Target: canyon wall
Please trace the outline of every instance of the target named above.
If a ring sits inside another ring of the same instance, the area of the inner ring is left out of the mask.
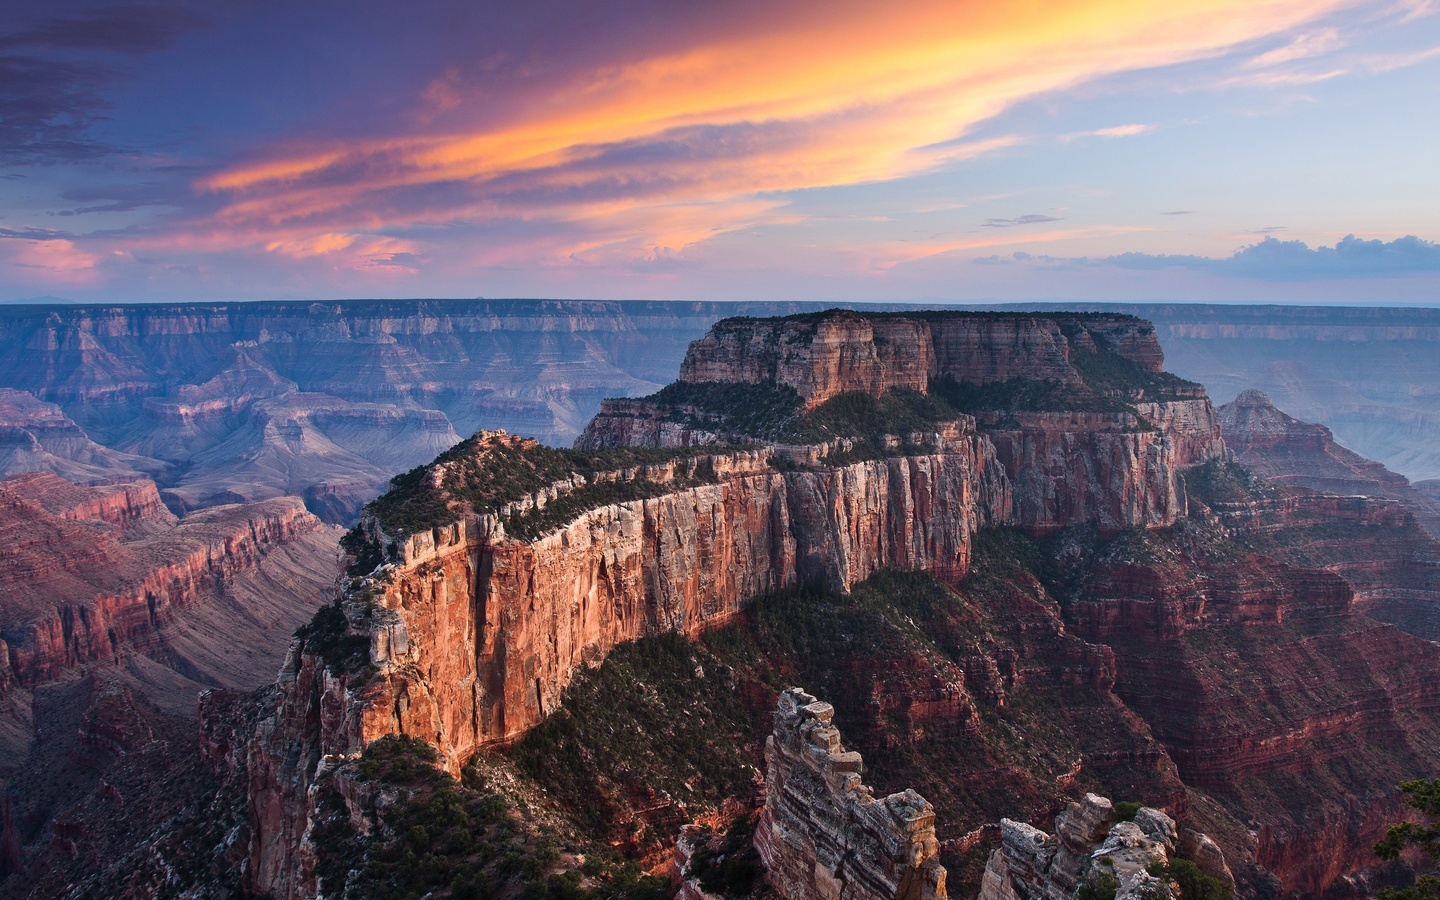
[[[1440,310],[1427,308],[1253,306],[1188,304],[1081,304],[1066,304],[1066,308],[1129,313],[1153,321],[1171,371],[1204,384],[1216,402],[1228,402],[1246,389],[1258,389],[1272,397],[1280,408],[1304,421],[1324,423],[1344,446],[1415,481],[1440,479],[1440,324]]]
[[[0,481],[0,537],[11,550],[0,567],[0,613],[6,626],[0,645],[0,686],[16,684],[27,688],[93,662],[114,662],[128,652],[156,650],[164,628],[186,609],[255,567],[273,549],[293,544],[324,530],[295,497],[204,511],[180,523],[161,505],[153,482],[84,490],[54,476],[37,474]]]
[[[948,377],[963,383],[984,384],[1013,379],[1048,381],[1071,386],[1081,383],[1071,358],[1076,349],[1094,352],[1098,340],[1109,350],[1153,373],[1161,372],[1163,357],[1152,325],[1129,316],[1029,316],[1013,314],[870,314],[835,311],[811,315],[768,319],[729,319],[719,322],[702,338],[692,343],[678,374],[680,382],[735,382],[784,385],[792,388],[812,407],[844,391],[861,391],[878,396],[889,389],[906,388],[924,392],[930,379]]]
[[[54,885],[96,866],[91,837],[103,831],[110,842],[135,841],[135,821],[157,827],[188,800],[169,780],[170,772],[193,774],[196,701],[205,688],[253,689],[273,680],[294,631],[334,590],[339,530],[321,523],[295,498],[207,509],[180,520],[164,505],[153,481],[80,486],[40,471],[0,480],[0,539],[8,551],[0,557],[0,830],[7,844],[0,858],[0,892],[8,896],[56,896]],[[123,807],[113,779],[131,763],[151,767],[143,788],[129,785]]]
[[[1399,500],[1411,509],[1417,520],[1433,536],[1440,538],[1440,500],[1418,489],[1403,476],[1336,443],[1332,430],[1321,424],[1303,422],[1276,408],[1269,396],[1258,390],[1245,390],[1230,403],[1217,408],[1226,441],[1240,463],[1271,480],[1335,494],[1371,496]]]
[[[690,343],[723,316],[772,315],[819,307],[805,304],[635,303],[477,300],[7,307],[0,313],[0,388],[25,394],[21,406],[44,400],[71,423],[66,439],[36,417],[0,429],[0,474],[46,469],[76,481],[154,477],[176,510],[295,494],[326,521],[349,523],[391,476],[434,457],[440,447],[482,428],[503,428],[561,444],[573,440],[606,397],[642,395],[671,380]],[[925,313],[909,314],[910,325],[875,318],[881,340],[869,351],[852,342],[736,349],[717,337],[709,357],[699,353],[690,364],[694,378],[739,362],[744,371],[792,373],[797,387],[819,391],[842,375],[874,390],[888,383],[914,386],[936,371],[982,382],[1021,376],[1072,382],[1068,343],[1090,328],[1117,352],[1146,366],[1159,359],[1155,335],[1168,351],[1170,370],[1203,383],[1221,400],[1250,387],[1268,390],[1290,412],[1334,428],[1342,443],[1416,480],[1440,476],[1437,393],[1440,323],[1434,310],[1085,304],[1122,323],[1128,311],[1157,324],[1103,326],[1101,317],[1033,311],[1019,318],[1078,323],[1081,330],[1016,328],[1013,315],[990,313],[934,333]],[[906,328],[933,336],[904,360],[891,349]],[[373,406],[387,407],[392,417],[370,432]],[[797,356],[817,353],[826,364],[805,370]]]

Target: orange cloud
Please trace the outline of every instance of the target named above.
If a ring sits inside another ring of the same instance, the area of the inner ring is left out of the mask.
[[[781,205],[766,196],[792,190],[882,181],[926,172],[975,151],[956,144],[976,125],[1023,99],[1113,73],[1200,59],[1304,26],[1354,0],[1063,0],[1042,4],[1021,0],[924,0],[902,4],[838,4],[789,21],[751,21],[744,33],[722,34],[678,52],[626,59],[577,75],[568,88],[529,98],[509,120],[469,132],[427,133],[422,115],[404,125],[413,132],[363,141],[325,143],[227,169],[197,185],[229,198],[209,224],[220,233],[281,234],[261,242],[274,252],[304,254],[358,230],[509,217],[569,222],[592,237],[568,249],[573,255],[617,244],[681,247],[713,234],[772,219]],[[466,95],[449,72],[416,100],[419,107],[453,110],[481,101]],[[1109,137],[1139,133],[1134,124],[1095,133]],[[1301,38],[1291,53],[1325,44]]]
[[[0,252],[8,258],[9,267],[18,280],[31,283],[90,284],[98,280],[98,264],[100,260],[96,255],[80,249],[69,239],[29,240],[8,239],[0,242]]]

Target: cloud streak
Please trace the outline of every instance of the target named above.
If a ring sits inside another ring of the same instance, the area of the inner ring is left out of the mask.
[[[1140,271],[1183,269],[1227,277],[1253,279],[1272,282],[1296,282],[1341,279],[1365,279],[1440,274],[1440,245],[1414,236],[1406,236],[1388,241],[1363,239],[1350,234],[1333,246],[1312,247],[1301,241],[1284,241],[1271,237],[1242,248],[1228,257],[1216,258],[1193,255],[1156,254],[1129,252],[1101,258],[1037,256],[1022,253],[1012,254],[1011,260],[1050,266],[1112,267]],[[1005,257],[988,257],[976,261],[991,264],[1007,261]]]
[[[264,235],[262,246],[339,233],[371,232],[510,217],[556,222],[591,236],[587,248],[615,247],[624,255],[660,247],[680,248],[719,233],[774,221],[784,204],[763,200],[785,192],[888,181],[932,171],[977,150],[960,142],[975,126],[1021,100],[1118,72],[1202,59],[1267,36],[1287,32],[1347,4],[1341,0],[1186,1],[1158,6],[1138,0],[1075,0],[1038,7],[1025,3],[921,0],[896,9],[841,2],[809,15],[749,15],[683,46],[652,53],[633,45],[619,47],[609,62],[507,99],[506,112],[472,129],[438,129],[431,114],[412,116],[387,135],[343,142],[320,140],[263,153],[196,183],[222,203],[214,217],[185,225],[190,233],[210,231],[218,242]],[[449,70],[416,100],[452,124],[490,99],[463,76]],[[1103,138],[1138,134],[1146,126],[1128,125],[1090,132]]]
[[[92,135],[95,124],[110,105],[102,89],[125,76],[111,56],[135,56],[163,49],[184,33],[202,24],[198,18],[183,9],[157,4],[117,5],[67,16],[9,20],[10,30],[0,32],[0,163],[15,165],[71,162],[103,156],[114,149]]]

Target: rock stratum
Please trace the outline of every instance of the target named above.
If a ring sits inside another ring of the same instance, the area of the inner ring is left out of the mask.
[[[1303,422],[1276,408],[1267,394],[1254,389],[1242,391],[1233,401],[1217,408],[1227,445],[1235,452],[1237,460],[1260,475],[1278,482],[1299,485],[1332,494],[1358,495],[1399,500],[1412,509],[1418,522],[1433,536],[1440,537],[1440,505],[1433,496],[1415,487],[1407,478],[1336,443],[1332,430],[1321,424]]]
[[[691,342],[726,315],[787,315],[816,305],[565,301],[418,301],[7,307],[0,314],[0,387],[24,394],[18,405],[53,404],[80,438],[46,446],[47,423],[25,417],[0,428],[0,474],[46,469],[78,482],[151,477],[175,511],[294,494],[325,520],[349,524],[392,475],[421,463],[479,428],[499,428],[567,444],[583,429],[603,398],[645,394],[672,379]],[[1154,321],[1172,371],[1206,385],[1218,400],[1255,386],[1268,391],[1289,412],[1334,428],[1343,444],[1417,481],[1440,477],[1437,393],[1440,323],[1433,310],[1172,305],[1110,306]],[[1056,360],[1006,345],[977,322],[971,337],[998,351],[993,359],[970,353],[968,364],[1003,375],[1018,359],[1044,366]],[[923,380],[933,358],[915,360],[913,384]],[[942,357],[960,345],[942,342],[923,348]]]
[[[349,524],[394,474],[421,465],[478,428],[509,428],[553,442],[570,442],[603,397],[650,392],[670,378],[688,343],[721,316],[748,308],[744,305],[480,300],[28,307],[8,305],[0,314],[0,475],[47,470],[81,483],[153,477],[173,511],[295,495],[326,521]],[[796,308],[788,304],[767,304],[770,313]]]
[[[834,707],[795,687],[782,693],[774,719],[774,731],[766,741],[766,801],[754,840],[774,894],[787,900],[820,900],[839,896],[859,900],[944,900],[948,897],[945,868],[940,864],[933,807],[913,789],[879,798],[862,782],[863,762],[859,753],[846,750],[833,723]]]
[[[84,866],[78,849],[87,841],[75,813],[93,790],[103,790],[119,761],[137,756],[157,767],[185,769],[193,756],[196,695],[208,688],[254,689],[272,679],[287,639],[333,588],[338,529],[323,524],[295,498],[209,508],[179,520],[162,502],[155,483],[148,480],[81,486],[45,471],[0,480],[0,532],[7,550],[0,562],[0,744],[4,751],[0,771],[4,801],[0,817],[7,843],[0,857],[0,880],[17,896],[59,860]]]

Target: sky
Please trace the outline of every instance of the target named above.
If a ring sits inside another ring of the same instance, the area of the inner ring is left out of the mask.
[[[0,20],[0,302],[52,298],[88,302],[415,297],[537,297],[951,301],[1097,300],[1413,304],[1440,306],[1440,0],[1047,0],[866,0],[656,0],[384,3],[358,0],[109,3],[53,0]]]

